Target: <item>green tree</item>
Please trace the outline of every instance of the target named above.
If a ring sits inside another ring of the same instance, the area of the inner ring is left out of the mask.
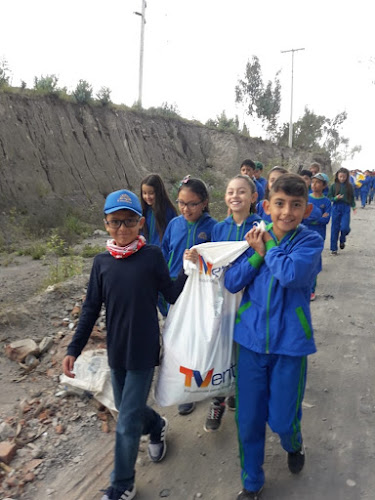
[[[40,91],[43,93],[51,94],[55,94],[59,92],[58,83],[58,77],[54,74],[50,74],[52,75],[41,76],[40,78],[36,77],[34,77],[34,90]]]
[[[109,105],[107,104],[111,103],[110,94],[111,96],[111,90],[107,87],[101,87],[101,88],[99,91],[96,95],[97,98],[101,103],[104,106]]]
[[[76,88],[73,92],[73,95],[76,101],[81,104],[86,104],[90,102],[92,98],[93,90],[92,86],[85,80],[80,79],[78,83]]]
[[[276,74],[274,82],[269,81],[264,85],[262,76],[261,67],[258,57],[253,56],[251,62],[247,61],[244,79],[239,80],[235,88],[235,99],[237,103],[244,105],[246,114],[254,118],[256,115],[262,122],[263,128],[272,136],[276,136],[277,122],[278,116],[280,112],[281,98],[281,85],[278,77],[279,73]]]
[[[8,64],[6,60],[3,58],[0,62],[0,88],[4,87],[9,86],[10,75],[9,70]]]
[[[239,124],[238,115],[234,118],[228,118],[224,110],[221,114],[216,117],[216,119],[210,119],[206,122],[206,126],[212,127],[221,130],[225,131],[229,131],[237,133],[239,132]]]

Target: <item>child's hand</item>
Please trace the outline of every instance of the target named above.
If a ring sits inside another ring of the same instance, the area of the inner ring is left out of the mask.
[[[184,253],[184,259],[191,261],[194,263],[197,263],[199,255],[197,250],[195,249],[186,249]]]
[[[353,208],[353,214],[356,215],[357,211],[356,207],[354,210]]]
[[[337,194],[336,197],[336,199],[341,199],[345,196],[342,194]]]
[[[245,236],[245,238],[250,247],[252,247],[257,253],[263,257],[264,257],[265,253],[265,244],[263,238],[265,231],[258,227],[253,227]]]
[[[76,358],[74,356],[68,355],[63,359],[62,365],[63,369],[63,373],[68,377],[71,378],[75,378],[75,374],[72,372]]]
[[[322,217],[326,217],[324,218],[329,217],[329,213],[327,212],[323,214]]]

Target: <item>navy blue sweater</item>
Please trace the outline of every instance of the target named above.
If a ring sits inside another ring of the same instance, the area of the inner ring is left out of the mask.
[[[82,313],[74,336],[68,347],[67,355],[78,357],[86,344],[104,302],[106,309],[107,343],[109,367],[114,368],[133,369],[147,369],[159,364],[159,328],[157,308],[158,291],[162,292],[168,302],[173,303],[177,300],[187,278],[182,271],[175,282],[171,280],[166,262],[159,247],[152,245],[146,245],[128,258],[116,259],[107,252],[101,253],[95,257],[92,268],[86,298],[82,308]]]

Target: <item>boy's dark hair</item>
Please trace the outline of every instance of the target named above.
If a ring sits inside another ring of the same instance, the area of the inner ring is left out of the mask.
[[[274,183],[270,191],[269,196],[269,200],[276,193],[282,191],[288,196],[303,197],[307,203],[308,199],[308,189],[304,180],[300,175],[291,173],[287,173],[279,177]]]
[[[349,204],[351,204],[353,200],[354,196],[354,190],[352,185],[350,182],[350,175],[349,170],[343,167],[342,167],[336,172],[334,181],[335,183],[335,196],[336,196],[340,193],[341,185],[338,179],[338,174],[341,173],[345,173],[346,175],[346,180],[344,184],[345,184],[346,188],[346,193]]]
[[[209,213],[209,197],[208,190],[205,184],[202,180],[196,178],[192,178],[188,174],[180,183],[178,193],[183,189],[189,189],[198,196],[199,196],[202,202],[207,200],[207,204],[203,211]]]
[[[162,240],[167,224],[167,219],[166,217],[168,208],[172,210],[177,216],[177,211],[169,197],[162,179],[158,174],[150,174],[141,181],[141,194],[140,198],[142,207],[143,214],[145,217],[148,206],[143,199],[142,192],[142,186],[145,185],[153,187],[155,194],[155,200],[153,208],[155,219],[157,232],[158,232],[160,241]],[[149,229],[145,223],[143,230],[147,239],[149,230]]]
[[[302,170],[299,175],[302,176],[307,176],[311,178],[313,174],[312,173],[310,170]]]
[[[256,164],[250,159],[245,159],[241,164],[240,168],[242,168],[242,166],[247,166],[255,170],[256,170]]]

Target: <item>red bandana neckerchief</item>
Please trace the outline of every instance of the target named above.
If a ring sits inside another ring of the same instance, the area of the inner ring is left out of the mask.
[[[106,248],[113,257],[117,259],[127,258],[128,257],[136,252],[146,244],[146,240],[144,236],[140,235],[134,241],[124,247],[119,247],[121,246],[116,245],[115,240],[107,240]]]

